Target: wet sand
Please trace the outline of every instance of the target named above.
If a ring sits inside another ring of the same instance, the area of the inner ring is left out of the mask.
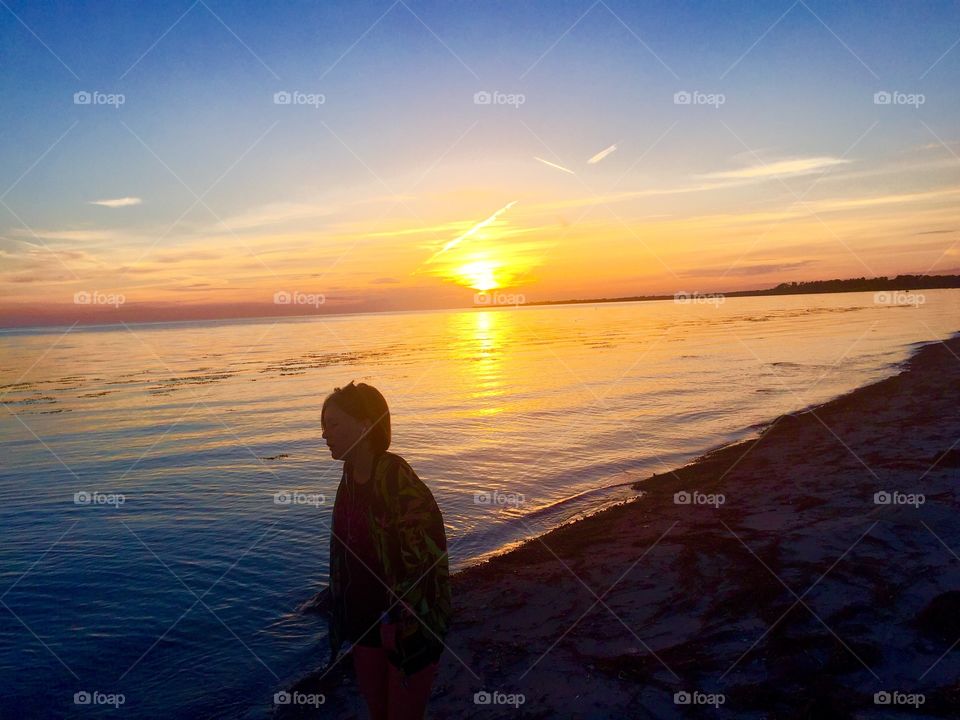
[[[537,718],[871,718],[960,716],[960,506],[960,337],[921,348],[899,374],[807,411],[779,417],[756,438],[714,450],[685,467],[640,481],[641,497],[553,531],[453,576],[454,620],[427,715],[434,718],[532,717]],[[315,678],[300,687],[325,690],[326,702],[314,717],[366,717],[347,660],[318,685]],[[499,693],[491,704],[476,704],[476,692]]]

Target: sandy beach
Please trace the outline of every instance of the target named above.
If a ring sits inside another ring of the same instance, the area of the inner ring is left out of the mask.
[[[922,347],[897,375],[803,412],[779,417],[753,439],[716,449],[684,467],[637,482],[638,498],[560,528],[454,576],[455,617],[427,715],[436,718],[680,718],[685,717],[812,718],[956,717],[960,711],[960,535],[956,487],[960,462],[960,337]],[[298,687],[326,693],[318,717],[366,717],[346,661],[318,684],[315,676]]]

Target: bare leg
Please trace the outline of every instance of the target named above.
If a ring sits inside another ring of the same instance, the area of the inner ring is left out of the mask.
[[[438,663],[433,664],[405,678],[403,672],[392,665],[388,665],[388,685],[389,709],[388,720],[419,720],[423,718],[433,682],[437,673]]]
[[[359,645],[354,645],[351,651],[354,667],[359,688],[367,704],[371,720],[388,720],[388,663],[385,650],[380,647],[367,647]]]

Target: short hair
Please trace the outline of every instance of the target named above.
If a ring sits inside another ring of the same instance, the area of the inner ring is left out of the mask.
[[[373,386],[363,383],[355,384],[352,380],[348,385],[334,390],[324,401],[321,412],[321,427],[323,427],[323,415],[329,405],[333,405],[356,420],[366,420],[372,423],[367,435],[375,452],[386,452],[391,442],[391,425],[389,408],[383,395]]]

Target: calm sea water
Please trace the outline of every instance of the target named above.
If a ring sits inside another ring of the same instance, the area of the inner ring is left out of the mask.
[[[684,463],[709,448],[756,432],[757,425],[891,374],[919,344],[945,338],[960,327],[960,290],[924,291],[921,305],[878,305],[872,293],[728,299],[721,304],[629,303],[244,321],[181,323],[0,332],[0,391],[7,410],[0,419],[0,717],[107,716],[113,708],[75,705],[75,692],[122,693],[127,717],[263,717],[275,690],[325,661],[325,628],[320,618],[299,616],[294,608],[326,583],[328,527],[341,465],[330,460],[320,437],[319,408],[327,392],[353,379],[377,385],[392,405],[394,445],[432,488],[446,519],[452,566],[456,568],[535,533],[630,495],[629,482]]]

